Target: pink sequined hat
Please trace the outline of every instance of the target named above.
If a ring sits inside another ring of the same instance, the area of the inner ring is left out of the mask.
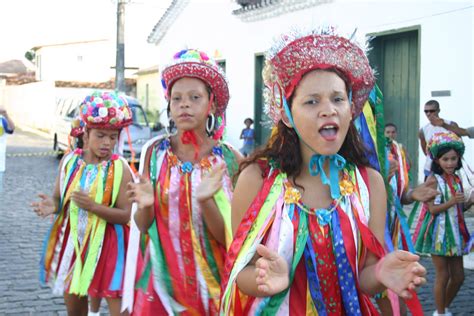
[[[193,49],[186,49],[178,52],[174,55],[172,63],[162,71],[162,84],[165,91],[165,95],[167,99],[169,98],[168,91],[177,80],[186,77],[198,78],[206,83],[211,88],[217,103],[216,115],[221,116],[224,112],[230,99],[228,84],[223,71],[218,66],[214,60],[209,57],[206,53]]]
[[[363,48],[354,41],[336,34],[334,28],[324,28],[326,29],[313,30],[305,34],[295,31],[291,34],[281,36],[266,54],[266,66],[263,73],[265,84],[269,91],[267,91],[268,114],[275,123],[281,119],[282,97],[290,98],[299,82],[306,73],[313,70],[334,68],[343,73],[349,82],[355,109],[354,112],[356,116],[360,113],[365,102],[375,82],[374,73],[370,66]]]

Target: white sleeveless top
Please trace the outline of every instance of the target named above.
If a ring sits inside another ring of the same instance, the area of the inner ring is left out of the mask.
[[[434,134],[442,132],[449,132],[449,130],[448,130],[443,127],[439,126],[435,126],[430,123],[427,124],[421,128],[422,132],[423,132],[426,143],[427,145],[432,138]],[[425,160],[424,170],[430,171],[431,169],[432,159],[428,156],[430,155],[426,155],[426,162]],[[451,124],[451,121],[447,120],[443,121],[447,124]]]

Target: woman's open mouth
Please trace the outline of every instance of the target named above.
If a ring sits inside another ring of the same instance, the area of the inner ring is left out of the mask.
[[[329,123],[331,124],[327,124],[323,125],[324,126],[319,129],[319,132],[323,138],[327,141],[333,141],[336,139],[339,128],[337,124]]]

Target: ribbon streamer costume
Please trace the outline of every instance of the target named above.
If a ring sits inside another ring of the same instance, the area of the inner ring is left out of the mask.
[[[423,204],[420,213],[413,237],[416,251],[422,253],[443,256],[462,256],[469,253],[472,247],[471,235],[468,231],[464,218],[462,204],[456,204],[445,211],[437,214],[433,214],[429,212],[427,204]],[[437,181],[437,189],[440,193],[434,200],[434,205],[445,203],[451,199],[457,192],[463,192],[462,183],[458,175],[454,174],[450,175],[442,175],[434,174]],[[435,159],[440,148],[448,146],[458,151],[460,160],[464,151],[464,145],[458,136],[452,133],[436,133],[427,146],[432,159]]]
[[[378,315],[368,296],[360,290],[358,278],[368,251],[381,258],[386,252],[368,227],[370,190],[366,168],[347,163],[341,155],[323,156],[316,153],[310,160],[310,175],[320,175],[322,183],[329,185],[333,201],[328,208],[310,209],[301,200],[301,192],[291,185],[287,176],[272,159],[257,160],[263,172],[263,185],[243,217],[228,253],[225,270],[220,313],[224,315]],[[298,136],[287,101],[291,98],[298,83],[305,74],[316,69],[337,69],[348,79],[349,98],[354,104],[354,118],[359,115],[374,85],[374,76],[363,50],[351,40],[337,35],[333,28],[328,28],[301,34],[297,31],[291,34],[286,34],[277,40],[266,56],[266,65],[263,74],[267,92],[268,113],[275,125],[281,120],[283,111]],[[255,255],[257,244],[263,244],[283,257],[288,262],[290,286],[285,290],[272,296],[259,298],[247,296],[240,291],[237,285],[237,276],[249,263]],[[329,166],[329,176],[324,173],[323,166],[326,160]],[[299,141],[306,145],[300,136]]]
[[[141,174],[144,166],[148,166],[149,173],[143,175],[151,180],[154,191],[155,200],[154,209],[154,220],[148,231],[148,235],[137,238],[139,231],[132,226],[129,263],[127,261],[126,292],[136,294],[134,298],[125,298],[121,309],[127,309],[137,315],[217,315],[220,299],[220,288],[226,251],[226,246],[219,244],[206,227],[199,203],[196,199],[196,189],[205,173],[218,164],[224,164],[226,168],[222,182],[222,189],[213,197],[225,222],[226,242],[230,245],[231,240],[230,215],[230,204],[233,188],[233,176],[237,169],[236,150],[226,143],[218,141],[210,154],[194,164],[188,161],[181,161],[173,151],[168,137],[159,137],[147,143],[142,150]],[[220,125],[215,129],[222,130],[224,113],[229,97],[227,83],[222,71],[205,53],[195,50],[183,50],[174,55],[174,62],[163,70],[162,79],[166,94],[173,83],[183,77],[199,78],[210,87],[217,103],[216,120]],[[218,132],[213,136],[216,141],[221,137],[222,133]]]
[[[90,193],[90,197],[98,204],[114,207],[122,180],[123,172],[131,172],[128,168],[127,162],[121,157],[114,155],[109,160],[96,164],[89,164],[83,160],[83,151],[79,148],[64,156],[59,177],[60,201],[54,221],[45,240],[40,265],[40,281],[49,285],[52,289],[54,294],[61,295],[65,293],[81,296],[103,297],[116,298],[121,297],[129,227],[126,225],[112,224],[92,213],[79,207],[70,199],[71,193],[80,189]],[[105,129],[119,129],[130,124],[132,120],[132,114],[126,103],[125,99],[113,93],[102,93],[96,92],[86,98],[81,106],[81,116],[88,128]]]

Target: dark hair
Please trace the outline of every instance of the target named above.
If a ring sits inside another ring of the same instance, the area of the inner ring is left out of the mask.
[[[239,173],[249,165],[257,162],[262,159],[267,159],[275,164],[284,172],[295,181],[296,177],[301,173],[303,166],[303,161],[300,149],[300,140],[294,129],[288,127],[280,120],[276,126],[276,133],[270,138],[265,147],[256,151],[248,158],[243,161],[239,167]],[[369,161],[366,155],[368,150],[364,145],[356,128],[351,120],[344,142],[337,153],[345,158],[347,162],[357,165],[370,167]],[[346,84],[346,90],[349,87],[348,82],[342,74],[336,69],[327,69],[323,70],[336,73]],[[291,109],[294,94],[290,98],[288,103]],[[262,169],[262,177],[264,172]]]
[[[385,128],[390,127],[394,127],[396,132],[397,130],[397,126],[393,123],[386,123],[385,126]]]
[[[433,159],[431,167],[431,171],[436,174],[441,175],[442,175],[444,171],[443,170],[437,161],[440,158],[445,154],[450,151],[453,150],[457,153],[458,157],[458,163],[455,169],[456,171],[462,168],[462,161],[460,153],[454,148],[452,147],[443,147],[439,149],[437,156]]]
[[[254,122],[252,118],[247,118],[244,120],[244,124],[248,121],[250,121],[250,124],[253,124]]]
[[[83,137],[82,135],[78,136],[76,138],[76,143],[75,147],[81,149],[83,149],[84,144]]]
[[[425,105],[429,105],[434,106],[437,108],[435,109],[440,109],[440,106],[438,101],[434,100],[430,100],[426,102]]]

